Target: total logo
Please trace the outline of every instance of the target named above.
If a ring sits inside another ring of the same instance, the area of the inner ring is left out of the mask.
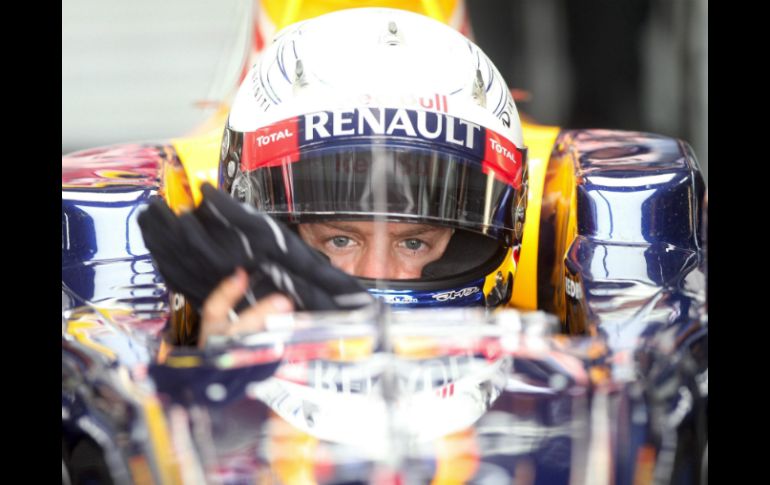
[[[328,112],[318,112],[304,115],[301,127],[304,137],[303,143],[310,143],[329,138],[336,138],[342,136],[370,136],[377,135],[400,136],[440,142],[465,148],[469,150],[480,149],[481,138],[483,131],[481,126],[463,119],[436,112],[429,111],[386,108],[382,109],[368,108],[361,108]]]
[[[388,304],[409,304],[418,303],[417,299],[409,295],[382,295],[381,298]]]
[[[502,155],[508,159],[512,162],[516,163],[516,160],[514,154],[501,144],[494,139],[490,137],[489,141],[492,149],[497,153]]]
[[[277,132],[270,133],[266,135],[260,135],[255,137],[258,146],[260,147],[268,145],[273,142],[285,139],[293,136],[294,134],[288,128]]]
[[[454,300],[458,298],[464,298],[479,292],[480,288],[475,286],[473,287],[469,287],[458,290],[453,290],[446,292],[439,293],[432,295],[432,298],[436,300],[441,302],[450,301]]]

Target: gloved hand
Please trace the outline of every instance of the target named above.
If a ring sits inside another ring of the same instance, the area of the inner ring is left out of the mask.
[[[200,206],[191,212],[176,216],[160,197],[151,201],[147,210],[138,216],[138,220],[146,245],[169,288],[184,295],[199,311],[210,294],[223,279],[233,274],[238,267],[244,268],[249,276],[249,288],[244,299],[235,307],[238,312],[271,293],[280,292],[288,296],[298,310],[341,310],[358,308],[374,301],[356,279],[331,265],[328,260],[280,222],[205,184],[202,188],[203,200]]]

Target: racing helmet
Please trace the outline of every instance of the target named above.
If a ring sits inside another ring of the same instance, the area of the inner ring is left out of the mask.
[[[220,157],[218,185],[232,196],[292,226],[305,223],[337,221],[366,221],[428,224],[452,228],[452,236],[442,256],[424,267],[420,279],[360,279],[372,294],[398,307],[497,305],[509,302],[519,253],[526,203],[526,156],[518,112],[504,80],[490,60],[474,43],[444,24],[416,13],[386,8],[362,8],[334,12],[288,26],[278,33],[272,44],[264,50],[238,90],[225,128]]]

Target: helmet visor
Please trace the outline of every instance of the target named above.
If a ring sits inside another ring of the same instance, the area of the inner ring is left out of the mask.
[[[525,153],[502,137],[483,128],[446,115],[405,110],[373,110],[369,115],[383,123],[367,131],[366,117],[358,110],[352,110],[350,118],[335,121],[331,112],[308,116],[310,121],[294,118],[251,133],[228,132],[230,161],[222,173],[221,186],[237,198],[288,222],[297,223],[327,220],[375,220],[432,224],[473,231],[511,243],[513,228],[512,203],[521,184],[521,173]],[[387,129],[389,119],[398,126],[394,130]],[[392,121],[399,111],[404,112],[400,120]]]

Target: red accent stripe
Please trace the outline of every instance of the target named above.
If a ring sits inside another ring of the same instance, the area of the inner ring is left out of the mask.
[[[244,134],[243,151],[241,159],[241,167],[243,171],[250,171],[256,168],[278,166],[283,164],[295,162],[299,159],[298,119],[296,117]]]
[[[260,26],[256,16],[254,16],[253,28],[254,30],[254,40],[253,38],[255,48],[257,53],[261,51],[264,48],[265,44],[264,38],[260,28]]]
[[[508,139],[491,130],[487,130],[484,160],[482,163],[482,169],[486,174],[491,170],[498,179],[512,186],[518,190],[521,186],[523,160],[523,153]]]

